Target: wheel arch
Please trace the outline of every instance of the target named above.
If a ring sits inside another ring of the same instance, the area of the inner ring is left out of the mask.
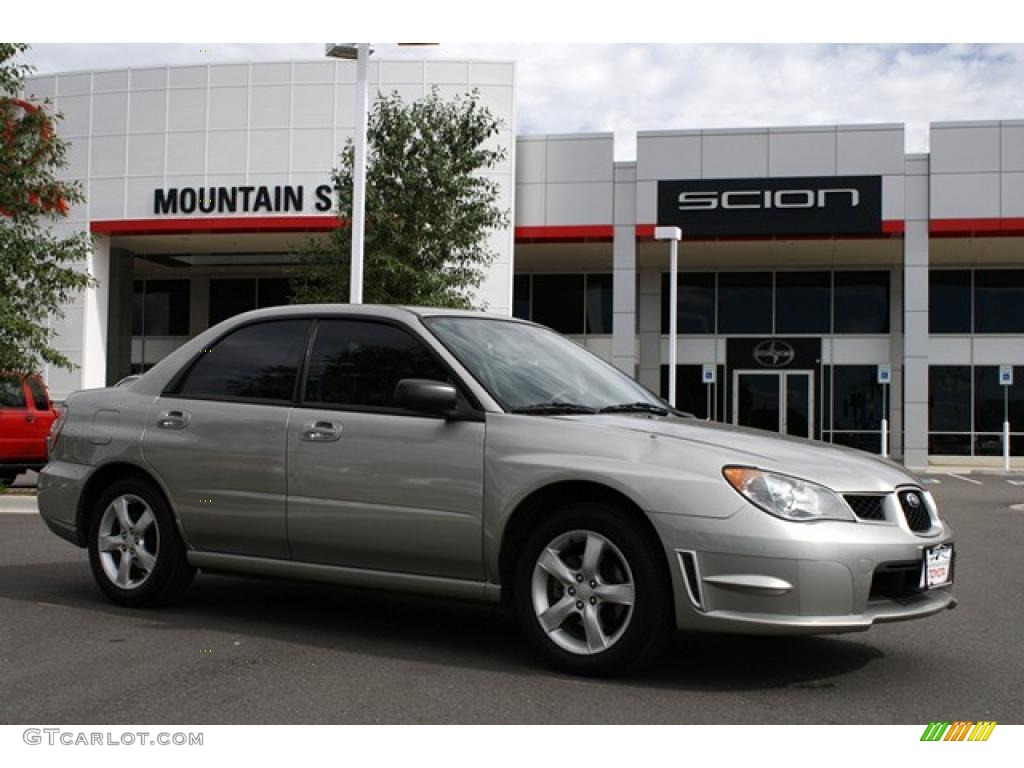
[[[171,511],[174,521],[183,540],[185,540],[176,512],[165,489],[152,472],[134,463],[122,461],[117,461],[103,465],[90,475],[80,497],[76,513],[76,538],[78,545],[83,547],[87,545],[90,521],[97,501],[107,487],[115,481],[130,478],[136,478],[148,483],[161,495]]]
[[[502,532],[498,560],[498,573],[503,602],[507,605],[512,605],[514,580],[512,576],[518,555],[537,521],[569,502],[591,501],[609,504],[625,512],[659,553],[664,549],[651,520],[637,502],[621,491],[601,483],[588,480],[564,480],[552,483],[535,490],[521,500],[509,517]],[[666,578],[670,572],[666,558],[661,558]]]

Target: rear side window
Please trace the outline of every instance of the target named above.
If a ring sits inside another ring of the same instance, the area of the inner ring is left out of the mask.
[[[203,353],[172,392],[181,396],[208,399],[245,400],[288,403],[292,401],[297,378],[305,350],[311,320],[274,321],[246,326],[230,334]]]
[[[26,403],[24,393],[20,379],[10,376],[2,376],[0,379],[0,408],[26,408]]]
[[[40,382],[34,379],[28,379],[28,385],[36,411],[47,411],[50,407],[48,398],[44,389]]]
[[[343,321],[322,321],[318,326],[306,381],[305,398],[306,403],[367,407],[393,407],[394,388],[401,379],[411,378],[450,381],[450,376],[442,364],[435,358],[422,341],[407,331],[386,324],[347,320]]]

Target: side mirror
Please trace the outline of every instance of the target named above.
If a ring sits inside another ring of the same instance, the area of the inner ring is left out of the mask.
[[[440,381],[420,379],[403,379],[397,383],[394,395],[394,404],[399,407],[418,412],[440,415],[447,415],[454,411],[457,405],[457,391],[453,385]]]

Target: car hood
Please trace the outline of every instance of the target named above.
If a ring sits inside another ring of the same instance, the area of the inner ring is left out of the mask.
[[[661,417],[642,414],[603,414],[595,416],[567,417],[574,419],[585,419],[608,429],[640,432],[674,441],[700,452],[701,458],[719,460],[722,466],[732,464],[749,466],[775,471],[813,481],[840,492],[885,492],[904,484],[919,484],[919,480],[900,465],[866,452],[816,441],[785,436],[772,432],[673,416]]]

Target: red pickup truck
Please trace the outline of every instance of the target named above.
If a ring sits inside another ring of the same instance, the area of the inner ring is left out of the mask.
[[[51,403],[45,385],[38,376],[20,376],[0,372],[0,484],[11,485],[17,475],[28,470],[39,470],[47,463],[46,439],[57,413]]]

